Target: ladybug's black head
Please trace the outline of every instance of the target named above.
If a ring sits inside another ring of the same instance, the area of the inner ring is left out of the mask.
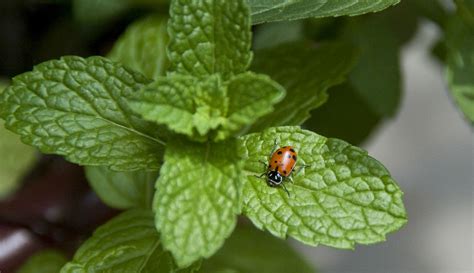
[[[267,175],[268,181],[267,179],[267,183],[271,186],[278,186],[282,183],[283,179],[283,177],[276,171],[269,171]]]

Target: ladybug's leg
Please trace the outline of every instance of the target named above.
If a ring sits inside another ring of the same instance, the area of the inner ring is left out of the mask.
[[[288,197],[290,197],[290,193],[289,192],[283,182],[281,185],[288,195]]]
[[[295,183],[294,182],[291,174],[289,177],[288,175],[288,179],[291,183]]]
[[[263,176],[267,175],[267,163],[263,162],[265,161],[260,160],[259,162],[263,164],[264,168],[264,170],[262,174],[258,175],[253,175],[258,178],[262,178]]]
[[[270,159],[277,148],[278,147],[278,143],[276,139],[274,139],[274,145],[268,157]]]
[[[267,163],[261,160],[258,161],[264,165],[264,169],[266,170],[268,166],[267,167]]]
[[[303,166],[299,166],[298,169],[295,170],[294,175],[296,175],[303,169],[307,167],[309,167],[312,165],[301,165]],[[293,176],[293,173],[292,174]]]

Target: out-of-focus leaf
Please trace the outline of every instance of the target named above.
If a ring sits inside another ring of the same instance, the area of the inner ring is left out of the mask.
[[[320,134],[329,137],[342,139],[354,145],[359,145],[366,140],[380,122],[381,118],[372,111],[364,99],[348,84],[344,84],[329,89],[329,100],[319,108],[311,111],[311,118],[306,121],[302,126]]]
[[[474,124],[474,24],[469,24],[468,20],[464,20],[459,16],[453,16],[448,23],[446,31],[447,57],[447,77],[451,93],[459,107],[466,117]]]
[[[72,0],[72,4],[73,14],[76,20],[83,25],[91,27],[99,27],[102,25],[106,25],[115,20],[132,8],[139,7],[155,10],[166,10],[169,0]]]
[[[303,21],[303,26],[304,24],[303,30],[305,37],[306,37],[317,42],[327,40],[337,40],[341,34],[347,18],[343,17],[338,18],[329,17],[325,18],[316,18],[308,19]]]
[[[155,15],[137,21],[128,27],[124,34],[118,39],[108,56],[112,60],[117,61],[135,70],[140,72],[150,79],[155,79],[160,76],[164,76],[169,63],[166,51],[166,47],[169,40],[167,30],[166,17]]]
[[[457,13],[461,18],[467,25],[474,26],[474,1],[472,0],[454,0],[455,3],[457,7]]]
[[[67,260],[63,254],[54,250],[45,250],[31,256],[27,261],[16,273],[58,273],[64,264],[66,264]]]
[[[139,208],[150,208],[153,194],[153,186],[158,176],[158,172],[150,172],[143,170],[132,172],[115,172],[104,166],[86,166],[85,170],[87,179],[97,195],[99,196],[102,201],[111,207],[120,209]]]
[[[447,18],[447,12],[444,8],[439,0],[409,0],[407,1],[402,1],[402,3],[405,2],[409,3],[418,14],[431,20],[441,26],[444,25]]]
[[[249,129],[250,132],[255,132],[271,126],[292,125],[298,125],[304,122],[309,116],[309,111],[322,105],[327,99],[327,89],[344,81],[347,74],[353,66],[357,55],[356,50],[350,44],[334,42],[330,43],[323,43],[317,46],[299,41],[280,45],[274,48],[264,49],[256,52],[254,61],[252,65],[252,69],[258,72],[267,74],[286,88],[287,92],[286,97],[279,103],[275,105],[275,111],[260,118]]]
[[[246,225],[237,227],[230,238],[226,240],[224,246],[214,255],[209,259],[204,261],[201,268],[198,273],[219,273],[224,272],[247,273],[286,273],[290,272],[299,273],[313,273],[315,272],[301,256],[297,252],[292,249],[288,243],[271,235],[266,232],[260,231],[250,226]]]
[[[303,23],[302,19],[297,21],[293,21],[275,22],[271,23],[263,24],[258,27],[254,33],[253,40],[253,49],[256,50],[273,47],[283,43],[299,40],[303,39]]]
[[[404,44],[413,38],[417,30],[420,17],[419,13],[414,6],[414,2],[419,0],[409,1],[404,0],[398,5],[391,8],[383,11],[373,16],[380,18],[386,22],[393,32],[395,34],[398,41],[398,45]],[[401,17],[404,20],[400,20]],[[432,1],[437,1],[435,0],[429,0]]]
[[[392,116],[397,112],[400,101],[401,93],[401,78],[399,64],[399,43],[386,18],[379,16],[369,16],[371,17],[354,20],[350,23],[346,31],[346,35],[358,46],[361,52],[359,61],[350,75],[350,81],[355,89],[368,104],[377,115],[384,116]]]
[[[447,62],[446,61],[447,52],[446,43],[445,39],[442,38],[437,41],[436,41],[434,45],[431,49],[431,54],[439,61],[443,63]]]
[[[4,121],[0,119],[0,199],[7,197],[10,194],[19,186],[20,179],[31,166],[35,160],[36,150],[32,147],[25,145],[20,141],[20,137],[4,128]],[[6,82],[0,81],[0,95],[7,85]]]
[[[72,0],[73,12],[74,16],[81,24],[88,25],[96,25],[105,23],[110,21],[116,18],[125,12],[129,8],[130,4],[130,0]]]

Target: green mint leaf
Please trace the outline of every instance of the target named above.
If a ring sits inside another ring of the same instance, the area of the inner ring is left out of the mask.
[[[285,89],[266,75],[259,75],[254,73],[247,72],[238,75],[230,79],[227,85],[229,101],[229,107],[227,115],[227,122],[224,129],[218,135],[217,139],[224,139],[232,133],[237,132],[246,126],[250,125],[260,117],[273,112],[275,104],[281,101],[285,95]]]
[[[448,20],[446,33],[447,57],[447,66],[446,73],[451,93],[455,101],[468,120],[474,125],[474,46],[474,17],[471,25],[468,20],[462,20],[460,16],[454,16]]]
[[[248,72],[232,77],[227,83],[222,83],[219,76],[213,75],[203,79],[175,74],[167,77],[162,77],[149,85],[136,95],[129,105],[136,112],[142,115],[144,119],[168,126],[173,131],[189,136],[195,140],[201,141],[205,140],[212,130],[211,138],[215,140],[222,140],[252,123],[260,117],[271,112],[274,104],[278,102],[283,98],[285,91],[280,85],[266,76]]]
[[[224,246],[213,256],[209,259],[204,261],[201,268],[198,272],[209,273],[228,272],[224,270],[231,272],[250,273],[286,273],[290,272],[301,273],[314,273],[314,271],[298,253],[292,249],[288,243],[269,234],[258,230],[250,226],[238,226],[235,230],[230,238],[226,240]]]
[[[162,234],[161,238],[164,248],[171,251],[177,263],[181,267],[187,266],[200,258],[208,258],[219,249],[235,227],[236,221],[236,215],[240,212],[241,194],[241,166],[235,140],[229,140],[224,142],[199,144],[179,139],[175,139],[168,142],[165,154],[165,162],[160,171],[160,176],[156,184],[156,190],[153,207],[155,212],[156,227]]]
[[[341,1],[322,0],[318,1],[296,0],[248,0],[251,9],[252,21],[253,24],[258,24],[271,21],[294,20],[306,18],[316,18],[333,16],[341,16],[348,15],[352,16],[372,12],[377,12],[399,3],[399,0],[363,0]]]
[[[327,89],[344,81],[346,75],[354,65],[356,54],[355,50],[349,45],[342,43],[326,43],[314,48],[310,45],[303,42],[294,42],[281,45],[277,47],[269,49],[264,49],[255,53],[255,59],[252,65],[253,70],[270,75],[275,80],[284,86],[287,91],[286,98],[275,106],[275,111],[261,118],[251,126],[250,131],[260,131],[267,127],[283,125],[298,125],[304,122],[309,116],[309,111],[323,104],[327,99]]]
[[[164,76],[169,64],[166,51],[166,47],[169,40],[167,30],[166,17],[155,15],[137,21],[130,25],[122,36],[117,41],[108,56],[112,60],[117,61],[143,74],[147,77],[152,79],[156,79],[160,76]]]
[[[342,139],[354,145],[358,145],[364,142],[374,130],[381,120],[381,117],[373,112],[366,101],[357,93],[351,85],[347,83],[333,87],[329,90],[330,96],[328,100],[325,104],[311,112],[311,117],[304,123],[303,127],[328,137]]]
[[[55,273],[59,272],[62,267],[67,261],[64,255],[54,250],[44,250],[30,257],[22,266],[16,273]]]
[[[283,238],[290,236],[304,243],[315,246],[319,244],[340,248],[353,248],[355,243],[366,244],[384,241],[387,233],[397,230],[407,222],[406,214],[402,200],[402,192],[388,172],[378,161],[367,155],[367,152],[338,139],[329,139],[298,127],[277,127],[268,129],[261,133],[255,133],[242,137],[241,153],[245,155],[245,169],[247,177],[243,192],[243,211],[257,227],[268,230],[274,235]],[[294,184],[285,181],[290,197],[280,188],[269,187],[264,178],[258,178],[254,176],[262,173],[264,169],[260,161],[267,160],[275,139],[281,146],[292,145],[298,153],[298,161],[296,167],[309,165],[294,176]]]
[[[2,155],[2,164],[0,164],[0,200],[9,196],[19,186],[20,180],[25,173],[31,166],[34,162],[36,158],[36,149],[22,143],[17,135],[14,134],[5,129],[3,120],[0,120],[0,155]],[[0,80],[0,95],[7,85],[7,84]]]
[[[84,273],[88,272],[103,273],[107,272],[122,273],[148,273],[191,272],[195,272],[196,269],[194,265],[188,268],[179,271],[173,261],[171,255],[163,250],[160,239],[160,235],[156,231],[154,224],[153,215],[151,211],[139,210],[131,210],[123,213],[97,229],[92,236],[77,250],[72,261],[68,263],[62,268],[61,273]]]
[[[225,117],[228,106],[228,100],[226,97],[226,89],[222,84],[219,77],[215,75],[202,79],[189,76],[173,75],[165,78],[163,77],[152,83],[137,94],[130,104],[131,108],[136,112],[142,115],[144,119],[168,126],[173,131],[190,136],[195,139],[200,140],[205,139],[206,134],[211,130],[217,128],[225,122]]]
[[[158,176],[158,172],[148,172],[143,170],[132,172],[119,172],[111,171],[108,167],[102,166],[86,166],[85,170],[87,179],[94,190],[104,203],[111,207],[119,209],[142,208],[150,208],[153,194],[153,186]]]
[[[48,61],[36,66],[32,71],[14,77],[12,85],[0,95],[0,117],[4,119],[6,128],[20,135],[23,142],[39,148],[43,153],[53,153],[65,156],[70,161],[83,165],[106,165],[115,170],[128,171],[140,169],[159,169],[164,143],[158,138],[159,130],[151,123],[145,122],[130,110],[127,102],[130,96],[149,82],[146,78],[118,64],[101,57],[92,57],[85,59],[78,57],[64,57],[59,60]]]
[[[349,38],[357,45],[361,52],[359,61],[351,73],[350,78],[352,84],[357,92],[364,98],[375,113],[381,116],[393,116],[399,107],[401,94],[401,80],[399,58],[399,44],[395,34],[390,27],[385,16],[374,16],[357,20],[351,23],[346,31]]]
[[[204,0],[200,1],[184,0],[175,0],[171,2],[170,13],[171,17],[169,25],[170,42],[168,52],[171,63],[171,70],[181,74],[197,76],[205,76],[219,73],[226,79],[233,75],[246,71],[251,61],[252,56],[250,51],[251,39],[249,10],[245,0]]]

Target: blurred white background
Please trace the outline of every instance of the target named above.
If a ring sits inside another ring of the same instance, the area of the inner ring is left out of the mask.
[[[473,195],[474,175],[473,171],[474,135],[468,124],[453,104],[447,92],[443,67],[430,56],[430,49],[439,34],[435,26],[425,22],[420,28],[415,38],[403,50],[401,56],[405,90],[398,116],[381,126],[364,148],[388,168],[405,193],[404,199],[409,219],[408,224],[399,231],[388,236],[386,242],[368,246],[357,246],[355,251],[334,249],[322,246],[314,248],[303,246],[299,243],[294,243],[295,247],[303,251],[308,260],[322,273],[473,273],[473,244],[474,216]]]

